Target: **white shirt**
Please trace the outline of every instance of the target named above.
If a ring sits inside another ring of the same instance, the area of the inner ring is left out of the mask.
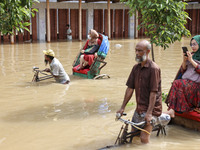
[[[68,27],[67,34],[67,38],[68,40],[72,40],[72,35],[68,35],[72,33],[71,29],[69,28]]]
[[[63,83],[67,82],[65,81],[70,81],[70,79],[66,72],[65,71],[62,65],[59,61],[59,60],[54,57],[54,58],[50,64],[51,71],[54,76],[58,76],[59,77],[55,78],[56,82]]]

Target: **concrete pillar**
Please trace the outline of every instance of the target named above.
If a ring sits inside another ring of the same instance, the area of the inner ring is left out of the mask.
[[[45,41],[45,36],[46,28],[46,24],[45,20],[46,22],[45,13],[45,8],[39,8],[38,19],[39,17],[38,22],[39,22],[38,25],[38,40],[41,41]]]
[[[136,11],[135,20],[135,38],[138,38],[138,29],[137,31],[138,23],[138,11]]]
[[[108,38],[111,39],[111,27],[110,14],[110,0],[107,1],[108,17]]]
[[[93,11],[93,7],[89,7],[88,10],[88,32],[91,28],[92,30],[94,26],[93,23],[93,18],[94,12]]]
[[[130,18],[129,16],[129,36],[130,38],[134,38],[135,37],[134,33],[135,35],[134,31],[135,33],[135,18],[133,14]]]
[[[51,37],[50,32],[50,11],[49,4],[49,0],[46,0],[47,14],[47,42],[50,42]]]
[[[82,11],[81,4],[82,4],[81,0],[79,0],[79,41],[82,41]]]
[[[10,40],[11,44],[14,44],[14,34],[10,35]],[[13,30],[13,32],[14,32],[14,31]]]

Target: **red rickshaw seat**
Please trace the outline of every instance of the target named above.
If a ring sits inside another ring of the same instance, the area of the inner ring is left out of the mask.
[[[86,74],[86,76],[89,70],[90,72],[90,69],[82,69],[78,71],[77,72],[77,68],[81,65],[76,65],[78,66],[73,67],[73,72],[81,73],[82,74]]]
[[[175,116],[178,116],[192,120],[200,122],[200,114],[199,113],[195,111],[190,111],[192,112],[186,112],[179,114],[181,113],[175,113]]]

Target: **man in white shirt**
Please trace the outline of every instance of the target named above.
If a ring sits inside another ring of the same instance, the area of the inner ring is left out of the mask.
[[[59,60],[55,58],[55,54],[53,50],[49,49],[47,50],[43,50],[43,52],[45,55],[45,60],[46,66],[49,62],[50,68],[51,69],[47,68],[45,70],[46,72],[50,72],[53,76],[55,78],[56,82],[64,84],[68,84],[70,82],[70,78],[69,77],[65,71],[62,65],[59,61]]]
[[[66,35],[67,33],[67,40],[72,40],[72,32],[70,28],[70,25],[68,24],[66,25],[67,31]]]

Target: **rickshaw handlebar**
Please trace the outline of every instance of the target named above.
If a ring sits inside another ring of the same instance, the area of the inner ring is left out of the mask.
[[[118,121],[118,120],[126,124],[129,124],[135,126],[140,126],[145,124],[147,122],[145,121],[141,121],[143,122],[136,123],[126,120],[120,117],[126,115],[126,113],[124,113],[121,115],[120,113],[116,113],[116,119],[114,120]],[[152,121],[151,122],[152,124]]]
[[[35,66],[31,69],[33,69],[33,72],[38,73],[38,72],[44,75],[49,75],[43,72],[47,72],[44,70],[39,70],[39,67],[35,67]]]
[[[166,114],[167,113],[162,113],[159,117],[155,118],[151,118],[153,119],[149,122],[154,126],[157,125],[163,126],[165,126],[170,122],[171,118],[170,115]],[[124,112],[122,115],[119,113],[117,113],[116,116],[116,121],[119,120],[122,122],[126,123],[124,124],[129,124],[133,125],[138,126],[145,124],[146,122],[144,121],[137,123],[132,122],[121,118],[121,116],[126,115]]]

